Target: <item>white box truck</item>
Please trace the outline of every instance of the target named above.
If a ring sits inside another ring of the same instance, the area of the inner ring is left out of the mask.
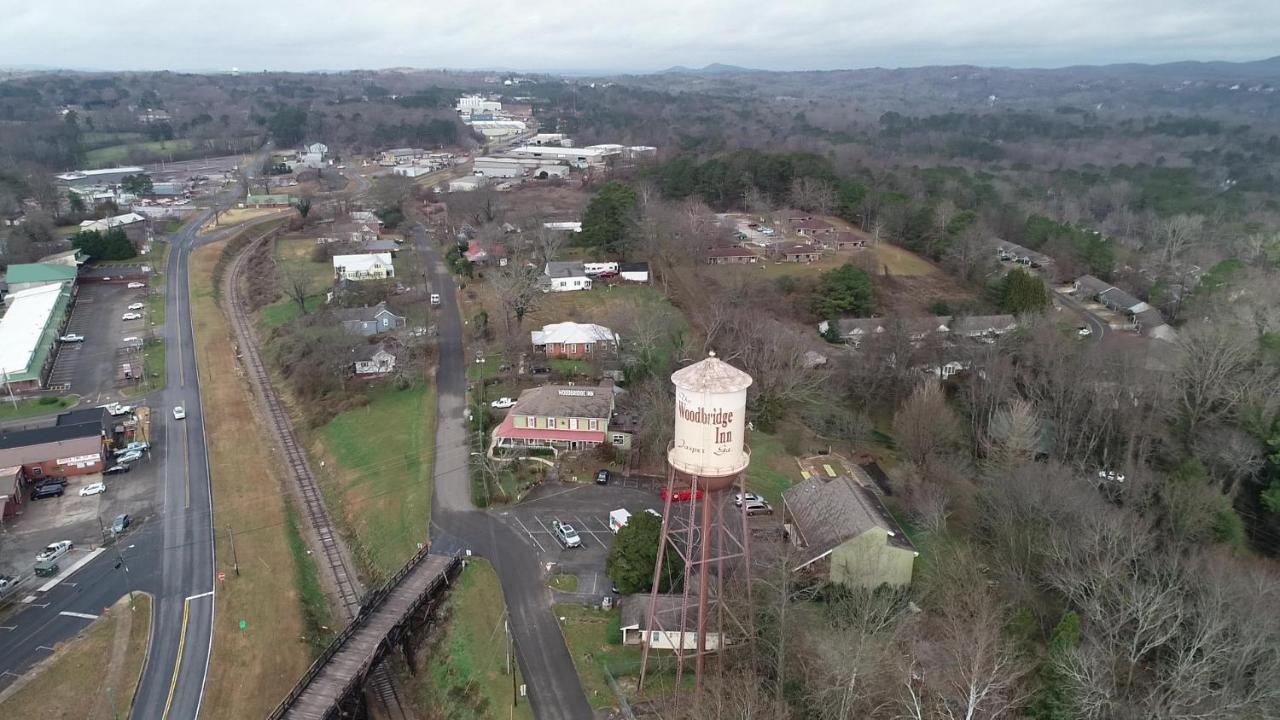
[[[623,527],[627,524],[632,514],[625,509],[617,509],[609,513],[609,520],[608,522],[610,530],[615,534]]]

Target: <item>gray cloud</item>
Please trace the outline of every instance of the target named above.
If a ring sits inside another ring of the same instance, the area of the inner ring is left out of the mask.
[[[650,0],[643,2],[568,0],[538,3],[497,0],[446,3],[417,0],[314,0],[305,2],[118,0],[109,6],[82,0],[6,8],[0,26],[0,65],[39,65],[109,69],[273,69],[290,70],[419,67],[616,70],[639,71],[716,62],[774,69],[811,69],[938,64],[1048,66],[1197,59],[1250,60],[1280,53],[1280,3],[1275,0],[1032,0]]]

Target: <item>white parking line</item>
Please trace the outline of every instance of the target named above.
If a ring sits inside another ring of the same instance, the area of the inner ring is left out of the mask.
[[[607,543],[599,538],[597,534],[601,531],[591,529],[589,523],[585,522],[578,516],[573,516],[580,531],[590,535],[593,539],[603,547],[607,547]]]
[[[70,611],[61,611],[58,615],[91,620],[96,620],[99,616],[90,614]]]
[[[545,552],[546,550],[523,523],[518,516],[513,516],[530,540],[532,540],[538,547],[540,552]]]

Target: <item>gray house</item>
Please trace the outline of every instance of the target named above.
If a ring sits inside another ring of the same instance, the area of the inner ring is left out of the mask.
[[[339,319],[344,330],[349,334],[367,337],[391,331],[406,325],[406,318],[395,314],[386,307],[387,303],[383,302],[371,307],[340,309],[336,310],[335,314]]]

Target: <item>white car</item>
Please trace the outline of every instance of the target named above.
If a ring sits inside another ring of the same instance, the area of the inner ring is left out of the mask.
[[[508,409],[513,407],[517,404],[514,399],[507,397],[503,397],[491,402],[491,407],[497,409]]]
[[[127,288],[130,289],[140,289],[145,287],[145,284],[137,281],[128,283]]]
[[[59,337],[59,341],[66,343],[76,343],[83,342],[85,338],[81,335],[73,333],[70,333]]]
[[[741,507],[745,501],[745,503],[753,503],[764,502],[763,498],[753,493],[735,493],[734,500],[735,505]]]
[[[575,548],[581,546],[581,540],[576,530],[570,525],[554,519],[551,524],[553,533],[559,543],[566,548]]]
[[[112,403],[102,406],[112,416],[118,416],[127,414],[133,412],[134,406],[125,405],[118,403]]]
[[[96,495],[105,492],[106,487],[104,482],[95,482],[84,486],[80,489],[79,494],[81,497]]]
[[[1092,331],[1090,327],[1086,326],[1082,326],[1077,329],[1077,335],[1080,337],[1086,337],[1091,335]]]
[[[134,303],[127,306],[127,309],[131,311],[140,310],[145,308],[145,303]]]
[[[115,459],[116,464],[128,465],[139,460],[143,457],[143,452],[139,450],[131,450],[119,456]]]
[[[73,547],[73,543],[68,540],[63,540],[46,546],[36,557],[36,561],[39,562],[54,560],[64,555]]]
[[[175,406],[173,409],[173,416],[175,420],[182,420],[186,418],[185,409],[181,406]]]
[[[126,321],[139,320],[143,318],[142,314],[135,312],[128,312],[122,315],[122,320]]]
[[[771,515],[773,511],[772,507],[766,502],[762,500],[750,501],[745,503],[745,514],[748,516],[761,515],[759,514]]]

